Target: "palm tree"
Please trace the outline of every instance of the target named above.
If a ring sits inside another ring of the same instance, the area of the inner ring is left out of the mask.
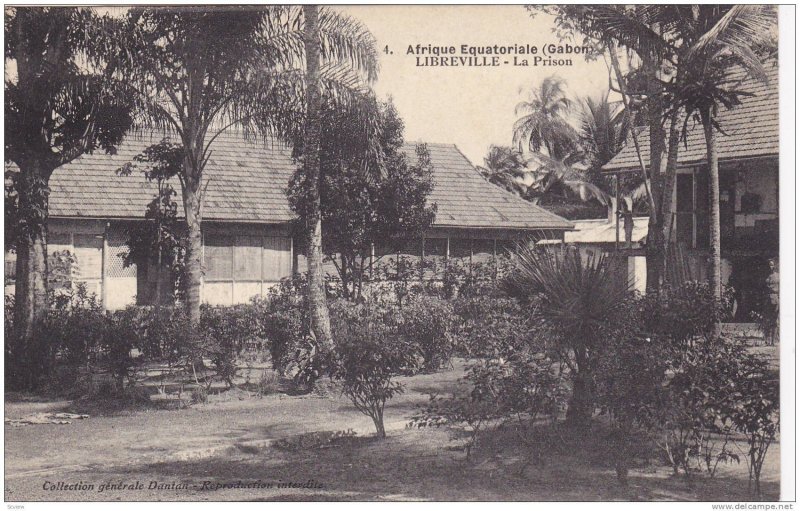
[[[530,172],[527,167],[531,160],[525,157],[519,150],[506,146],[491,145],[489,151],[484,159],[484,166],[478,166],[478,170],[490,182],[512,193],[523,196],[527,188],[533,182],[525,183]]]
[[[513,129],[513,143],[521,152],[526,148],[533,152],[543,153],[552,158],[559,160],[564,158],[576,149],[578,137],[575,130],[568,121],[567,116],[574,105],[565,95],[563,80],[554,75],[543,80],[538,88],[534,89],[529,100],[519,103],[514,111],[516,115],[524,114],[515,123]]]
[[[640,153],[640,166],[647,175],[647,194],[651,207],[647,248],[648,290],[655,290],[660,280],[659,269],[664,267],[664,249],[669,241],[663,234],[669,231],[672,203],[679,137],[678,114],[681,108],[695,112],[690,115],[701,122],[709,146],[708,158],[711,175],[711,235],[712,255],[709,274],[712,285],[719,292],[719,252],[718,169],[714,137],[716,111],[719,106],[734,106],[737,94],[719,85],[732,67],[743,68],[750,76],[758,77],[759,58],[752,49],[772,33],[772,23],[768,20],[771,7],[751,6],[598,5],[594,6],[554,6],[545,9],[558,17],[561,31],[577,32],[606,45],[617,75],[619,86],[624,88],[624,81],[615,54],[621,48],[635,53],[642,62],[638,74],[642,85],[634,91],[620,90],[626,100],[635,94],[642,98],[650,129],[650,151],[649,174]],[[664,69],[673,71],[672,76],[665,76]],[[669,124],[668,140],[665,124]]]
[[[767,77],[762,62],[763,53],[769,50],[774,24],[774,15],[770,6],[746,5],[729,6],[701,5],[678,9],[679,17],[676,29],[681,35],[684,43],[679,52],[679,65],[678,80],[669,89],[672,94],[672,110],[685,113],[684,133],[689,119],[694,119],[702,124],[706,145],[706,154],[709,176],[709,232],[711,255],[709,266],[709,281],[717,299],[721,298],[721,254],[719,192],[719,166],[715,132],[721,128],[715,120],[720,107],[727,109],[735,107],[746,93],[740,89],[741,79],[735,75],[744,70],[745,75],[766,83]]]
[[[584,202],[595,200],[604,205],[608,205],[611,197],[604,189],[593,182],[589,173],[583,162],[586,157],[584,153],[576,151],[559,160],[542,155],[537,156],[541,164],[535,172],[535,182],[531,185],[529,194],[533,203],[539,203],[543,198],[554,193],[563,196],[574,195]]]
[[[569,246],[546,248],[530,244],[517,247],[512,258],[513,268],[503,280],[503,286],[510,295],[525,303],[535,302],[537,306],[532,308],[532,318],[553,340],[559,356],[570,369],[573,391],[567,414],[567,421],[578,426],[587,426],[594,410],[593,379],[599,355],[604,349],[607,326],[613,324],[624,309],[625,299],[630,289],[627,279],[618,279],[617,259],[604,256],[583,258],[578,250]]]
[[[13,7],[6,10],[5,31],[5,58],[15,64],[15,73],[7,69],[5,84],[5,155],[18,169],[13,178],[16,210],[7,225],[14,234],[17,256],[17,274],[14,311],[15,353],[14,370],[24,371],[29,384],[36,376],[34,367],[25,367],[38,352],[30,345],[34,338],[34,326],[43,319],[47,306],[47,235],[49,180],[55,170],[84,154],[99,149],[112,153],[132,124],[130,98],[118,82],[110,79],[115,65],[105,49],[95,44],[98,29],[116,24],[115,20],[98,16],[89,9],[67,8]]]
[[[123,65],[120,74],[138,94],[142,124],[165,129],[177,134],[184,151],[183,165],[179,174],[188,238],[186,258],[186,301],[191,326],[199,325],[200,288],[202,277],[202,193],[207,184],[203,172],[212,152],[211,145],[220,134],[230,128],[237,128],[244,138],[279,136],[288,141],[298,140],[304,124],[304,98],[308,85],[305,69],[306,51],[303,8],[298,6],[240,7],[227,6],[202,8],[156,7],[136,8],[129,12],[126,31],[113,37],[107,44],[116,44]],[[318,91],[345,107],[351,98],[362,93],[363,83],[376,78],[377,52],[373,38],[361,24],[332,10],[323,9],[318,17],[319,74],[311,93]]]
[[[605,91],[596,98],[589,96],[582,100],[579,115],[579,140],[585,154],[589,174],[594,178],[598,175],[603,166],[619,153],[626,142],[630,129],[630,124],[622,103],[609,101],[609,91]]]
[[[309,188],[310,211],[309,220],[310,224],[307,228],[308,243],[307,266],[308,282],[307,291],[311,325],[310,332],[323,350],[331,350],[333,341],[323,273],[322,222],[320,198],[320,182],[321,168],[320,163],[321,127],[320,60],[319,6],[306,4],[303,8],[305,19],[303,42],[306,55],[306,115],[303,140],[303,169]]]

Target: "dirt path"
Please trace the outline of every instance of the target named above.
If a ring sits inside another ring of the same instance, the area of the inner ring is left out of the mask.
[[[404,425],[430,392],[446,393],[463,373],[458,370],[406,379],[407,392],[386,406],[388,440],[374,440],[371,420],[357,412],[346,399],[276,395],[200,405],[185,410],[147,410],[105,417],[93,417],[66,425],[6,426],[6,500],[490,500],[743,500],[747,498],[746,469],[743,465],[725,472],[715,480],[688,485],[683,480],[670,478],[666,467],[634,470],[627,490],[616,485],[613,469],[595,464],[580,453],[561,455],[540,465],[526,466],[520,447],[501,435],[484,444],[473,462],[467,462],[447,430],[408,430]],[[7,403],[6,416],[15,418],[31,412],[64,410],[69,402]],[[766,477],[768,493],[777,498],[777,445]],[[315,444],[316,433],[352,430],[358,435]]]

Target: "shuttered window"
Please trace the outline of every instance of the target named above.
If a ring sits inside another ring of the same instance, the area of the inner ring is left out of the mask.
[[[102,236],[90,234],[74,234],[74,248],[78,268],[77,277],[81,280],[98,280],[102,279],[102,265],[103,241]]]
[[[272,282],[276,282],[291,275],[292,267],[290,239],[285,237],[263,237],[263,268],[262,273],[264,281]]]
[[[260,281],[262,273],[262,237],[258,236],[237,236],[234,251],[234,278],[238,281]]]
[[[205,274],[205,280],[209,281],[232,280],[233,274],[233,247],[234,237],[230,236],[212,235],[205,236],[204,256]]]

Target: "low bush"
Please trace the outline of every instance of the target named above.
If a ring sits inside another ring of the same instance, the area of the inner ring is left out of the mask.
[[[499,296],[489,296],[483,295],[471,296],[467,295],[459,297],[453,301],[453,310],[455,317],[454,334],[456,338],[455,347],[457,354],[464,357],[490,357],[513,346],[519,346],[532,337],[529,313],[515,300]]]
[[[401,317],[399,324],[399,334],[403,337],[406,344],[412,347],[421,359],[420,367],[422,371],[431,372],[438,370],[450,363],[455,347],[453,329],[455,323],[452,303],[437,297],[420,295],[408,299],[401,309],[397,309],[393,312]]]
[[[305,305],[305,292],[306,282],[304,276],[299,275],[292,278],[283,280],[270,290],[267,297],[255,299],[253,304],[258,312],[257,324],[260,338],[266,339],[270,352],[273,368],[283,375],[296,359],[305,346],[309,333],[308,327],[309,323],[308,314]]]
[[[669,365],[669,349],[661,339],[653,339],[642,334],[639,328],[641,324],[637,299],[631,299],[625,304],[629,312],[624,317],[628,320],[617,322],[614,326],[614,332],[609,332],[605,349],[598,355],[594,381],[595,396],[601,413],[605,414],[610,418],[609,457],[614,464],[619,482],[626,486],[629,469],[637,452],[637,444],[658,426],[659,411],[665,406],[664,386]]]
[[[665,286],[658,292],[645,295],[641,301],[643,330],[652,336],[667,339],[677,350],[699,338],[709,338],[713,335],[715,325],[730,316],[733,296],[731,288],[726,288],[721,302],[717,302],[709,285],[704,282],[690,281],[678,286]]]
[[[226,383],[228,387],[232,387],[240,357],[250,342],[258,338],[258,324],[261,319],[255,306],[250,304],[227,307],[221,307],[203,306],[201,310],[200,329],[202,355],[211,358],[217,376]]]
[[[528,430],[538,421],[544,419],[555,421],[565,406],[568,393],[565,380],[555,361],[542,353],[523,348],[517,351],[510,350],[499,356],[482,359],[469,366],[462,381],[470,390],[467,395],[452,395],[448,397],[431,396],[428,404],[412,417],[408,427],[427,427],[456,426],[465,428],[469,432],[465,450],[468,461],[478,440],[480,431],[494,425],[514,422],[524,430]],[[541,450],[541,446],[528,445],[532,451]],[[532,444],[527,438],[522,438],[526,443]]]
[[[385,403],[403,391],[403,386],[395,380],[396,376],[416,369],[415,347],[411,345],[399,334],[394,308],[384,303],[369,303],[365,304],[339,303],[332,306],[332,329],[336,345],[328,364],[328,369],[333,379],[341,383],[343,393],[348,396],[356,408],[373,420],[378,437],[385,438],[384,415]]]

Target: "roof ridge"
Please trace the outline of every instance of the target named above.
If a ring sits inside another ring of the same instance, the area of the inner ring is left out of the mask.
[[[519,196],[501,188],[492,183],[476,168],[465,154],[454,144],[456,151],[468,162],[471,169],[480,176],[481,179],[499,192],[504,195],[506,194],[511,197],[526,204],[528,207],[532,207],[552,217],[569,225],[574,229],[574,224],[570,221],[538,205],[526,200]]]

